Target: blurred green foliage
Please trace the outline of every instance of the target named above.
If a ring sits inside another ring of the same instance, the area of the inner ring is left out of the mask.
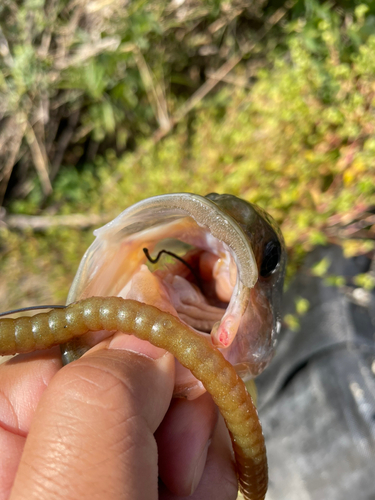
[[[41,99],[44,89],[52,103],[69,100],[63,104],[65,120],[78,105],[79,117],[70,151],[66,151],[53,184],[53,192],[47,198],[37,175],[31,176],[29,195],[8,201],[8,209],[15,213],[41,213],[42,208],[50,213],[118,213],[131,204],[146,197],[168,192],[188,191],[203,194],[213,191],[231,193],[258,204],[270,212],[281,224],[288,248],[292,272],[306,251],[327,241],[342,244],[348,255],[373,250],[375,241],[371,238],[349,239],[343,229],[363,211],[375,204],[374,128],[375,88],[375,6],[351,3],[344,9],[310,0],[297,3],[286,21],[280,24],[260,43],[254,34],[265,25],[262,1],[254,5],[251,14],[241,2],[187,2],[183,16],[177,2],[122,2],[108,2],[109,10],[94,29],[82,22],[74,32],[65,59],[70,63],[57,72],[56,62],[49,57],[40,60],[31,49],[35,41],[12,42],[13,65],[6,71],[1,66],[0,90],[7,93],[8,113],[25,112],[34,91]],[[49,293],[60,300],[66,292],[81,256],[91,238],[89,232],[64,229],[24,235],[0,227],[1,272],[16,285],[26,273],[45,272]],[[201,73],[218,67],[250,42],[252,48],[216,91],[203,99],[161,140],[155,139],[154,130],[161,130],[183,102],[203,83]],[[46,21],[40,13],[42,1],[28,0],[14,18],[17,27],[26,13],[33,12],[32,23],[45,33]],[[70,20],[69,2],[60,2],[58,15],[49,25],[57,40]],[[99,45],[108,38],[118,41],[94,54],[87,52],[93,43]],[[0,10],[9,9],[13,1],[6,0]],[[87,152],[94,144],[96,153],[91,159]],[[324,276],[323,265],[313,271]],[[243,29],[244,18],[252,20]],[[57,146],[52,140],[51,151]]]
[[[363,288],[366,290],[373,290],[375,287],[375,280],[373,276],[368,273],[361,273],[363,274],[358,274],[354,279],[354,283],[358,286]]]
[[[300,331],[300,318],[304,316],[308,311],[310,307],[310,302],[306,299],[300,296],[297,296],[294,301],[295,307],[295,314],[290,313],[286,314],[283,318],[284,323],[287,327],[293,331]]]
[[[312,267],[311,272],[314,276],[322,277],[326,275],[329,268],[331,264],[330,260],[327,258],[323,258],[322,260],[317,263]]]
[[[0,181],[6,188],[9,174],[15,166],[7,198],[20,198],[29,193],[36,178],[35,166],[41,180],[45,198],[49,193],[48,181],[43,183],[42,169],[49,170],[50,180],[54,180],[61,166],[81,164],[94,159],[98,151],[104,154],[110,145],[117,153],[133,149],[139,137],[146,137],[158,126],[164,126],[177,104],[199,87],[205,78],[204,72],[215,68],[227,59],[240,43],[244,46],[254,35],[254,31],[240,28],[241,20],[249,17],[261,24],[263,0],[256,0],[250,4],[242,0],[216,0],[175,2],[168,0],[153,2],[142,0],[3,0],[0,5],[0,144],[21,129],[26,140],[0,152]],[[2,169],[1,158],[4,165],[9,161],[10,167]],[[0,186],[0,204],[4,194]]]

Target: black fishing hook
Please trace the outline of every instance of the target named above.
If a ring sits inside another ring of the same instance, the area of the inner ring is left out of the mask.
[[[151,257],[147,248],[143,248],[143,252],[144,252],[146,257],[151,263],[156,264],[159,260],[161,255],[164,253],[176,259],[185,265],[191,272],[198,284],[201,289],[201,282],[199,277],[194,270],[191,265],[182,258],[174,253],[164,249],[160,251],[159,252],[155,258]]]

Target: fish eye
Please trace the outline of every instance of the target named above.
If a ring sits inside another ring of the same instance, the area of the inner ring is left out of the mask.
[[[276,269],[280,261],[281,255],[281,246],[279,240],[270,240],[265,246],[263,252],[263,256],[260,271],[260,275],[263,277],[267,277],[271,275]]]

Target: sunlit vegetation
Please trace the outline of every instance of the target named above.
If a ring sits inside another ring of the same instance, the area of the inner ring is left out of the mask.
[[[342,244],[347,255],[370,252],[374,247],[375,158],[375,24],[375,6],[349,3],[346,9],[312,1],[287,5],[285,12],[260,2],[249,9],[246,2],[144,2],[98,1],[80,2],[32,0],[21,2],[6,0],[0,8],[0,20],[6,12],[11,22],[0,24],[0,93],[1,142],[5,134],[15,130],[11,144],[3,150],[3,165],[10,164],[11,148],[17,148],[4,201],[7,213],[44,215],[117,213],[138,200],[161,193],[187,191],[202,194],[213,191],[231,193],[263,206],[280,222],[287,242],[292,273],[304,254],[316,245],[331,242]],[[6,306],[15,304],[21,295],[23,301],[45,302],[48,297],[63,301],[80,258],[92,238],[91,229],[51,228],[40,232],[11,229],[0,226],[1,280],[10,284],[0,292],[0,301]],[[199,95],[191,109],[186,109],[187,100],[223,65],[238,57],[239,61],[207,95]],[[371,277],[357,278],[369,288]],[[24,39],[16,39],[22,22]],[[324,274],[323,263],[315,272]],[[278,21],[274,12],[285,15]]]

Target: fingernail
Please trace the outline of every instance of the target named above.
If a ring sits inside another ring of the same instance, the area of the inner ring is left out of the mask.
[[[165,355],[166,351],[153,345],[147,341],[139,339],[132,335],[127,335],[120,332],[114,335],[113,339],[109,342],[108,348],[112,349],[125,350],[133,352],[150,358],[155,360],[160,358]]]
[[[194,493],[201,479],[205,466],[207,458],[207,455],[208,449],[211,443],[211,438],[206,444],[202,451],[201,455],[198,459],[196,466],[194,470],[193,478],[192,483],[190,494],[191,495]]]

